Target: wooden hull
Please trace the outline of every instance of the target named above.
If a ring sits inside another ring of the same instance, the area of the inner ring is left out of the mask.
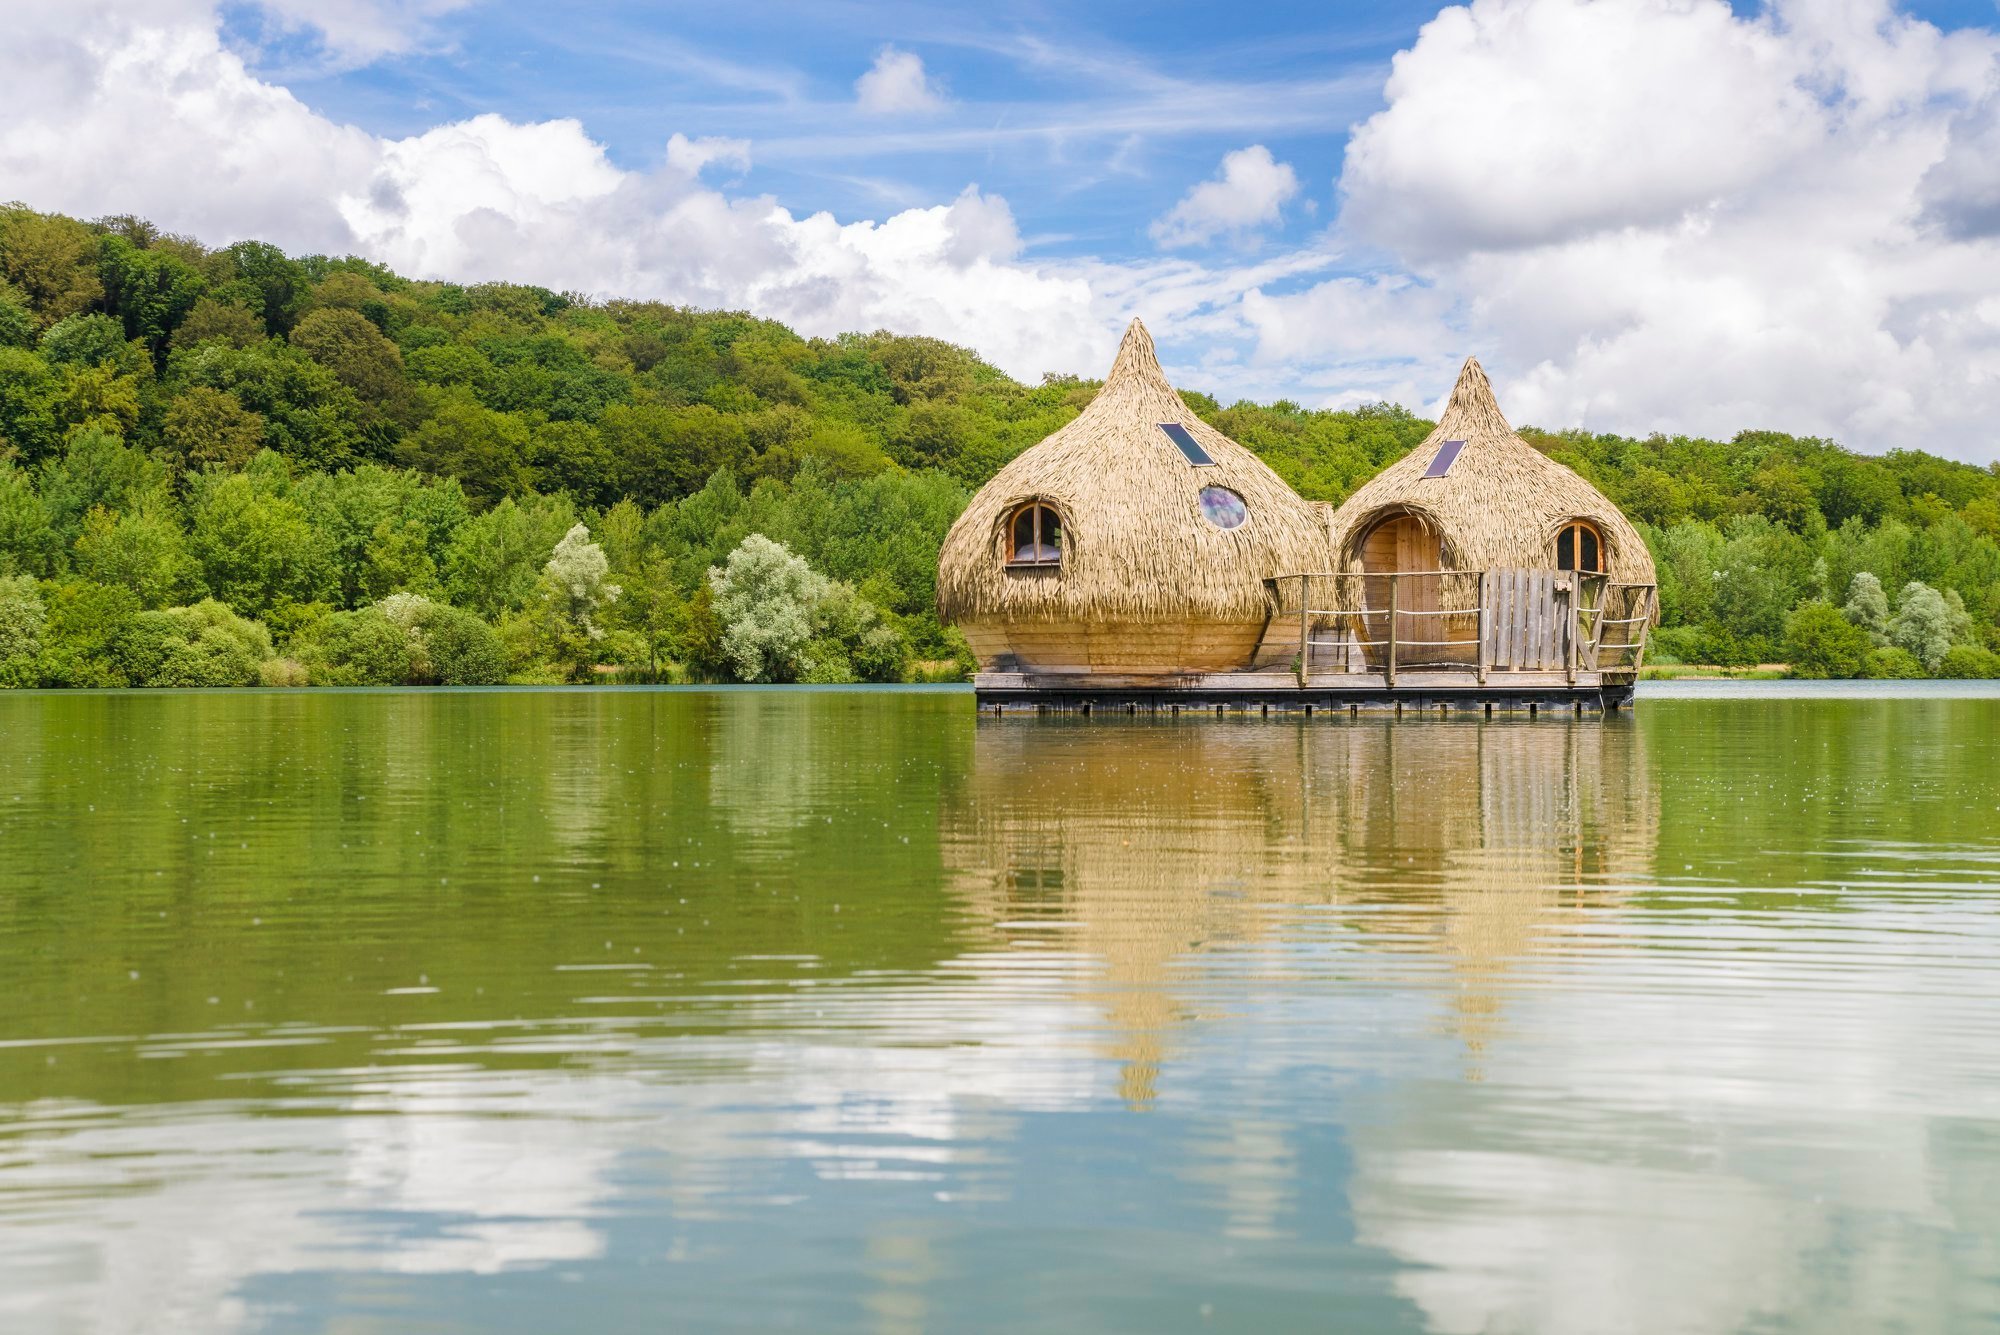
[[[1266,627],[1265,618],[1236,622],[1193,621],[1131,622],[961,622],[959,626],[984,671],[1152,676],[1238,671],[1250,666]]]

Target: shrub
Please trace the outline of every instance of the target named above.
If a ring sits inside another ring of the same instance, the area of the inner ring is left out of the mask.
[[[309,684],[310,674],[305,665],[292,657],[274,657],[259,664],[259,682],[266,687],[302,687]]]
[[[406,684],[413,676],[414,656],[411,635],[388,619],[378,607],[357,611],[330,614],[316,626],[310,639],[301,642],[299,655],[316,685],[366,686]]]
[[[1840,611],[1820,600],[1801,605],[1786,621],[1785,638],[1793,676],[1803,678],[1852,678],[1863,675],[1871,645],[1866,631],[1846,618]]]
[[[441,685],[460,686],[500,684],[507,676],[506,652],[497,633],[475,614],[445,604],[431,603],[419,611],[414,624],[421,638],[429,679]]]
[[[1876,679],[1920,679],[1926,676],[1922,663],[1906,650],[1894,645],[1876,649],[1869,655],[1867,676]]]
[[[2000,654],[1976,646],[1956,645],[1943,656],[1934,675],[1941,678],[1954,679],[1978,679],[1983,680],[2000,678]]]
[[[272,654],[269,632],[259,623],[242,618],[212,598],[191,606],[136,613],[119,647],[120,666],[132,685],[152,687],[220,687],[258,684],[260,664]]]

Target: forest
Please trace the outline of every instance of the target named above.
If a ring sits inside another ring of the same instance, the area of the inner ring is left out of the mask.
[[[0,686],[59,687],[744,680],[829,682],[959,680],[971,667],[963,642],[932,610],[938,544],[975,487],[1087,404],[1098,383],[1054,374],[1025,386],[948,342],[881,332],[812,340],[748,315],[553,292],[531,286],[414,281],[358,258],[296,257],[254,240],[214,249],[125,215],[87,221],[0,205]],[[1728,441],[1523,429],[1530,443],[1591,479],[1637,522],[1658,559],[1663,617],[1652,661],[1735,665],[1782,661],[1810,676],[2000,676],[2000,473],[1921,452],[1857,453],[1831,441],[1746,429]],[[1256,451],[1306,497],[1335,502],[1423,439],[1432,424],[1393,404],[1340,411],[1216,400],[1183,390],[1194,411]]]

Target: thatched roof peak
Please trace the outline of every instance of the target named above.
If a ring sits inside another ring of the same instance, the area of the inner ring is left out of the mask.
[[[1489,379],[1475,356],[1469,356],[1465,361],[1439,424],[1441,432],[1449,428],[1452,438],[1471,440],[1482,435],[1512,437],[1512,429],[1499,408]]]
[[[1124,334],[1116,358],[1099,395],[1117,389],[1146,388],[1171,394],[1175,393],[1159,362],[1154,341],[1141,320],[1135,317],[1129,324]]]

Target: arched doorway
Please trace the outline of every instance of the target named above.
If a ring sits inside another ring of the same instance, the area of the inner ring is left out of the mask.
[[[1359,552],[1364,578],[1364,607],[1383,611],[1365,618],[1366,640],[1385,640],[1387,636],[1393,583],[1398,666],[1432,664],[1451,660],[1453,647],[1422,643],[1456,637],[1459,618],[1430,615],[1445,605],[1442,600],[1443,577],[1407,577],[1444,569],[1442,545],[1437,532],[1418,515],[1403,513],[1383,517],[1364,533]],[[1386,660],[1386,645],[1375,645],[1367,651],[1371,666]],[[1406,576],[1392,581],[1386,577],[1392,574]]]

